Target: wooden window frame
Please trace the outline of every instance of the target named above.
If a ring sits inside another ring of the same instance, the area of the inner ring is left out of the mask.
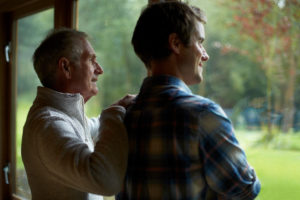
[[[0,30],[5,30],[0,32],[0,46],[1,50],[0,57],[0,94],[3,98],[0,98],[0,165],[1,169],[0,178],[0,200],[22,199],[15,194],[16,189],[15,185],[16,161],[16,107],[17,87],[16,62],[17,36],[17,23],[18,19],[31,15],[50,8],[54,8],[54,28],[65,27],[78,29],[78,0],[11,0],[1,4],[0,12]],[[10,54],[10,62],[6,63],[4,48],[9,42],[11,47]],[[9,164],[9,184],[6,185],[3,168]]]

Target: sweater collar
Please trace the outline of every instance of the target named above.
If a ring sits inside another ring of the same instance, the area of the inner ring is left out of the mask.
[[[37,96],[34,102],[40,104],[38,105],[48,106],[52,107],[70,115],[78,118],[78,114],[84,111],[84,100],[82,96],[78,93],[74,94],[68,93],[63,93],[53,90],[49,88],[39,86],[37,89]]]

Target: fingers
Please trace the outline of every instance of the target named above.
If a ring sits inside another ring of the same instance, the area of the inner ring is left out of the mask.
[[[135,94],[128,94],[126,95],[121,99],[114,104],[112,105],[116,105],[123,106],[125,108],[126,108],[132,104],[133,102],[134,104],[134,100],[136,96]]]

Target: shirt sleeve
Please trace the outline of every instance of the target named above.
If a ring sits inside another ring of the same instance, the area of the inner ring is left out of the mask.
[[[211,189],[218,194],[219,198],[224,199],[248,200],[256,198],[260,190],[260,183],[253,168],[248,164],[245,153],[239,144],[235,136],[233,127],[230,121],[226,116],[221,108],[217,106],[208,111],[204,112],[201,116],[201,122],[199,123],[203,134],[200,143],[200,152],[202,152],[204,160],[204,171],[206,180]]]
[[[125,174],[127,163],[128,144],[126,130],[123,124],[125,109],[121,107],[115,106],[103,111],[100,118],[101,127],[100,128],[100,137],[95,147],[94,152],[91,152],[86,144],[84,143],[75,135],[74,130],[70,124],[62,118],[56,117],[47,120],[34,130],[44,134],[37,134],[36,140],[38,151],[37,153],[42,163],[47,169],[50,174],[61,183],[65,185],[79,190],[102,195],[112,195],[120,191]]]

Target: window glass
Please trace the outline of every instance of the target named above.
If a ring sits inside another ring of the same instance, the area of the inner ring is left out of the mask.
[[[300,196],[299,186],[300,170],[296,170],[300,162],[300,72],[300,61],[296,52],[300,53],[299,39],[299,7],[298,3],[290,1],[252,1],[244,0],[238,1],[234,0],[222,1],[188,0],[190,4],[197,5],[204,10],[207,16],[205,47],[211,58],[204,67],[204,82],[199,85],[193,87],[194,92],[212,99],[222,106],[234,125],[237,138],[246,152],[247,158],[256,171],[263,187],[258,199],[294,199]]]
[[[42,40],[46,35],[49,30],[53,28],[54,18],[54,14],[53,9],[51,9],[23,18],[18,20],[18,26],[17,33],[18,37],[17,46],[17,108],[16,135],[16,171],[16,191],[17,195],[23,197],[27,199],[31,199],[31,196],[26,175],[22,161],[21,154],[21,146],[23,127],[30,107],[36,95],[37,86],[41,85],[36,74],[35,73],[32,62],[32,56],[34,51]]]
[[[143,79],[146,75],[146,71],[144,65],[136,56],[131,45],[131,36],[137,19],[141,11],[142,7],[146,5],[147,0],[126,0],[122,1],[116,0],[83,0],[79,2],[79,29],[88,33],[91,38],[91,42],[96,52],[98,61],[105,72],[99,76],[98,82],[99,94],[87,102],[86,111],[89,116],[95,116],[99,114],[102,109],[108,106],[128,93],[137,93]]]
[[[146,76],[146,70],[143,64],[136,56],[131,45],[131,37],[137,19],[141,11],[142,7],[146,5],[147,0],[125,0],[121,1],[117,0],[81,0],[79,3],[79,30],[84,31],[90,36],[90,41],[97,55],[97,60],[105,72],[98,77],[98,86],[99,90],[98,94],[90,99],[86,104],[86,112],[88,116],[96,116],[100,114],[101,110],[110,105],[128,93],[137,93],[144,77]],[[105,200],[114,199],[113,197],[105,197]]]
[[[192,91],[196,94],[210,98],[222,106],[234,125],[236,135],[241,145],[245,150],[250,163],[255,169],[262,184],[262,188],[259,199],[296,199],[300,194],[299,186],[300,170],[296,170],[300,163],[300,80],[299,39],[299,7],[296,1],[252,1],[244,0],[240,1],[232,0],[225,1],[221,0],[212,1],[200,0],[184,0],[190,4],[198,6],[205,11],[208,19],[205,26],[206,34],[204,45],[210,57],[209,61],[204,65],[204,81],[198,85],[191,86]],[[104,70],[104,74],[99,77],[99,94],[87,103],[87,112],[89,116],[95,116],[105,107],[127,93],[137,93],[144,77],[146,76],[146,69],[134,53],[130,43],[132,32],[141,10],[149,0],[101,0],[80,0],[79,5],[79,29],[87,32],[92,38],[91,42],[95,49],[100,63]]]

